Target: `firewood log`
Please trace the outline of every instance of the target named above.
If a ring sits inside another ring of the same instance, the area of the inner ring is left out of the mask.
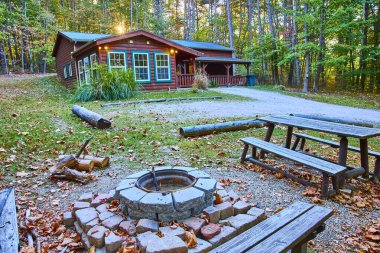
[[[65,167],[62,168],[58,170],[55,170],[51,171],[50,179],[55,179],[55,180],[59,179],[75,181],[79,182],[83,184],[86,184],[91,181],[94,177],[92,174],[83,173],[76,170]]]
[[[93,170],[94,166],[94,161],[85,159],[78,159],[78,165],[73,169],[79,170],[77,171],[82,171],[91,172]]]
[[[79,156],[79,159],[90,160],[92,160],[94,163],[94,167],[101,168],[107,167],[109,164],[110,158],[108,157],[97,157],[90,155],[83,155]],[[68,155],[61,155],[60,154],[59,159],[61,159],[67,156]]]

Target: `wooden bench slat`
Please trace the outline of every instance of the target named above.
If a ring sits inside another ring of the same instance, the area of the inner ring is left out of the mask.
[[[304,164],[312,168],[322,171],[331,175],[336,175],[343,172],[347,169],[340,165],[336,164],[320,159],[285,148],[278,145],[261,140],[250,137],[241,139],[241,141],[247,144],[252,145],[266,151],[291,160]]]
[[[287,225],[309,210],[313,208],[313,204],[297,202],[278,213],[265,220],[248,230],[244,232],[218,247],[211,251],[213,253],[230,253],[243,252],[251,247],[256,244],[264,240],[280,229]]]
[[[312,136],[305,134],[297,133],[293,133],[294,136],[298,137],[312,140],[326,144],[327,144],[335,148],[339,148],[340,144],[337,142],[317,137]],[[369,155],[377,157],[380,157],[380,152],[373,151],[369,150],[368,153]],[[348,146],[348,149],[352,151],[359,152],[360,152],[360,148],[352,146]]]
[[[325,220],[332,216],[333,212],[332,210],[318,206],[314,206],[314,207],[303,214],[286,226],[279,230],[263,241],[247,251],[245,252],[254,253],[265,253],[269,252],[274,253],[286,252],[294,247],[300,243],[310,234],[323,224]]]
[[[15,200],[14,191],[12,186],[6,190],[0,191],[0,252],[9,253],[14,252],[18,252],[19,237],[18,234],[17,218]]]

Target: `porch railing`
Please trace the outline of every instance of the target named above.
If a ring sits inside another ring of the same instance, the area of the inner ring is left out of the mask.
[[[245,76],[231,76],[227,77],[227,75],[209,75],[208,78],[210,81],[214,81],[216,83],[221,86],[232,85],[246,85],[247,81]],[[181,88],[186,88],[191,86],[194,80],[194,75],[192,74],[185,74],[181,75],[178,75],[177,82],[177,86]]]

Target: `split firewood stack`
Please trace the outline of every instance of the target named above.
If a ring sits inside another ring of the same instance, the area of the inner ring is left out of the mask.
[[[73,155],[60,155],[57,163],[52,167],[50,169],[51,174],[50,177],[53,180],[67,180],[76,181],[81,183],[86,184],[96,177],[91,173],[94,168],[103,168],[109,166],[109,157],[100,157],[89,155],[82,154],[86,148],[93,137],[92,135],[90,138],[86,140],[77,154]]]

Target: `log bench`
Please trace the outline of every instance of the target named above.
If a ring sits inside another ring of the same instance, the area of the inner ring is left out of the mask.
[[[338,148],[340,147],[340,143],[309,135],[300,133],[293,133],[293,136],[295,136],[295,140],[292,146],[292,150],[296,150],[299,144],[299,149],[300,151],[304,151],[304,147],[305,145],[306,139],[326,144],[333,148]],[[368,150],[368,155],[371,156],[375,157],[375,166],[373,176],[373,180],[378,183],[379,182],[380,174],[380,152],[379,152]],[[348,146],[348,150],[355,152],[360,153],[360,148],[352,146]]]
[[[273,171],[284,174],[287,177],[297,181],[307,186],[316,187],[316,185],[274,167],[261,162],[257,156],[257,147],[266,153],[271,153],[277,156],[291,160],[321,172],[323,177],[322,184],[322,190],[321,194],[324,198],[331,195],[337,194],[339,191],[338,178],[343,175],[346,170],[346,167],[324,160],[301,153],[272,143],[251,137],[240,139],[244,143],[244,147],[241,158],[242,163],[248,161]],[[333,190],[329,192],[329,180],[330,176],[332,179]],[[248,148],[252,146],[252,156],[247,156]]]
[[[246,231],[233,238],[210,252],[215,253],[236,253],[240,252],[261,253],[279,253],[291,251],[293,253],[307,253],[307,241],[314,239],[316,235],[324,230],[324,222],[333,215],[333,211],[329,209],[307,203],[297,202]]]

